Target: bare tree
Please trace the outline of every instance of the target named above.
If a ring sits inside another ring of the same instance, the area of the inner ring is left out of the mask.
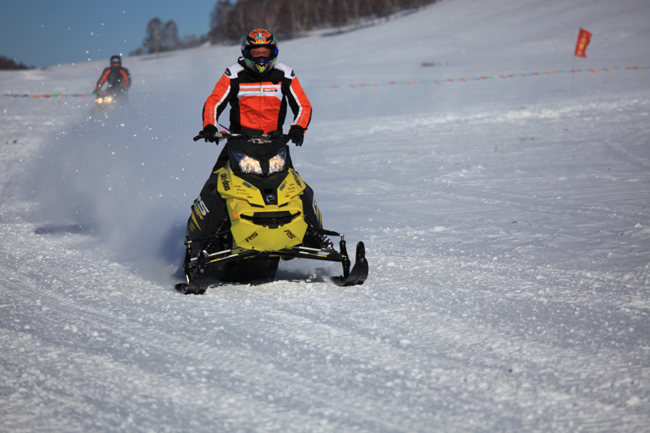
[[[395,14],[401,10],[419,8],[427,4],[433,3],[438,0],[239,0],[233,4],[230,0],[218,0],[211,15],[210,40],[213,44],[226,40],[231,41],[237,41],[247,32],[255,28],[261,27],[266,28],[278,35],[298,35],[313,28],[332,27],[340,27],[352,24],[357,28],[363,20],[374,19]]]
[[[143,46],[148,54],[156,53],[157,58],[159,53],[160,47],[160,39],[162,32],[162,23],[160,19],[156,17],[150,20],[147,25],[146,34],[145,38],[143,41]]]
[[[20,62],[18,62],[14,59],[3,56],[0,55],[0,70],[21,70],[32,69],[35,67],[29,67]]]
[[[305,30],[305,19],[307,14],[305,12],[306,7],[305,6],[305,2],[301,0],[286,0],[285,3],[289,18],[290,32],[293,35],[298,35]]]
[[[173,51],[179,47],[180,43],[180,39],[178,33],[178,29],[176,24],[173,20],[169,20],[165,25],[162,31],[161,40],[160,45],[163,50],[168,51]]]
[[[225,31],[229,40],[237,40],[245,32],[248,27],[249,15],[246,11],[244,4],[251,2],[243,1],[239,1],[229,14]]]
[[[208,35],[211,44],[216,44],[226,42],[228,39],[226,32],[228,18],[233,8],[232,3],[228,0],[218,0],[213,10],[210,15],[210,29]]]
[[[278,29],[281,25],[281,20],[283,1],[264,0],[262,7],[262,11],[261,18],[260,27],[267,29]]]

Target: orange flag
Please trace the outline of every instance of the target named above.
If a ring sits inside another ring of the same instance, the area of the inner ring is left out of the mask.
[[[582,57],[586,58],[586,49],[590,41],[591,35],[593,34],[581,28],[580,29],[577,41],[574,55],[577,57]]]

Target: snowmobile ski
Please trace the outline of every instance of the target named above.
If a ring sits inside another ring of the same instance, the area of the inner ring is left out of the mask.
[[[189,283],[179,283],[175,285],[175,289],[182,293],[186,295],[195,294],[200,295],[204,294],[208,287],[209,280],[207,275],[198,275]]]
[[[205,268],[205,254],[199,254],[196,268],[192,277],[188,274],[186,274],[187,283],[180,283],[175,286],[175,289],[186,295],[192,294],[203,295],[209,286],[209,277]],[[187,262],[189,258],[187,254],[185,259]]]
[[[344,274],[345,275],[331,278],[334,283],[340,286],[345,286],[360,285],[364,283],[368,275],[369,270],[368,263],[365,257],[365,247],[362,241],[357,243],[356,256],[355,264],[352,270],[349,272],[349,258],[347,258],[347,252],[345,246],[344,241],[340,241],[342,242],[341,246],[342,254],[345,254],[344,269]]]

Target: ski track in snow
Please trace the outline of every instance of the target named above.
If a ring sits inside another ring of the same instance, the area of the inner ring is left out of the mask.
[[[316,111],[304,147],[291,149],[294,164],[315,192],[327,227],[345,233],[348,242],[365,241],[371,273],[363,286],[341,289],[328,281],[341,270],[334,265],[295,261],[281,263],[276,281],[237,285],[213,283],[204,296],[180,296],[173,288],[181,259],[184,222],[219,149],[189,140],[199,130],[199,107],[237,47],[195,49],[156,59],[126,58],[135,82],[129,108],[100,121],[88,121],[92,100],[2,98],[0,125],[0,431],[248,431],[263,432],[598,431],[645,432],[650,421],[650,96],[647,70],[589,74],[420,87],[308,90]],[[282,60],[296,68],[304,85],[357,80],[365,74],[375,81],[509,71],[556,67],[571,52],[580,19],[588,16],[595,36],[587,52],[599,66],[631,63],[649,57],[649,8],[642,0],[623,3],[578,1],[562,6],[538,1],[481,3],[459,0],[442,2],[419,13],[344,35],[283,42]],[[99,62],[17,73],[0,71],[1,92],[77,92],[95,82]],[[356,59],[334,47],[341,43],[363,46],[383,39],[391,59]],[[414,28],[430,28],[435,57],[412,44]],[[512,35],[512,22],[529,23],[506,49],[498,48]],[[432,60],[448,66],[423,68],[420,63]],[[177,89],[164,91],[165,81],[175,80]],[[329,62],[321,66],[311,56],[317,53]],[[552,24],[539,18],[558,13]]]

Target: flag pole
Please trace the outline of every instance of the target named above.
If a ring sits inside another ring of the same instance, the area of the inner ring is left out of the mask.
[[[573,55],[572,58],[571,78],[571,92],[575,91],[574,90],[574,84],[575,66],[575,55]]]
[[[582,28],[580,28],[577,41],[576,46],[574,53],[572,65],[572,92],[573,90],[573,74],[575,74],[575,57],[586,57],[586,50],[588,45],[589,45],[592,34]]]

